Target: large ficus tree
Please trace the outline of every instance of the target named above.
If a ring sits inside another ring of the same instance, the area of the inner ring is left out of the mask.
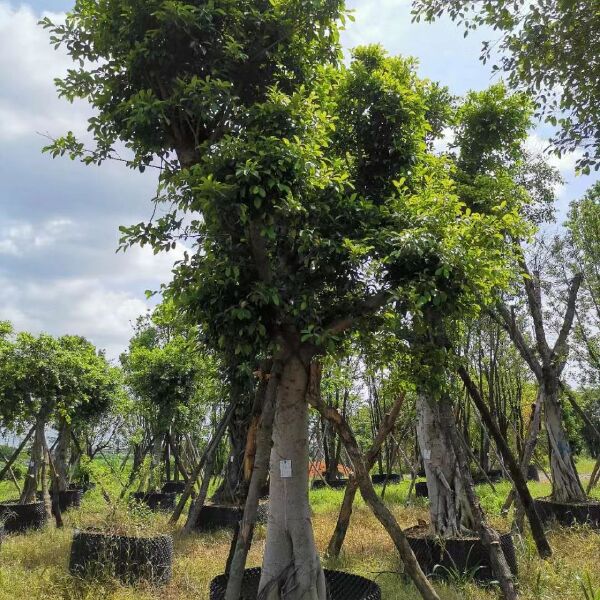
[[[191,246],[166,291],[201,328],[208,344],[251,365],[270,357],[278,381],[270,475],[270,510],[261,586],[268,598],[326,598],[325,583],[311,528],[307,489],[309,367],[316,356],[336,349],[340,337],[353,327],[375,327],[378,320],[370,318],[394,296],[395,290],[433,268],[427,252],[433,227],[438,246],[443,248],[447,228],[450,248],[493,230],[493,225],[466,208],[452,191],[446,161],[428,155],[428,144],[445,109],[444,91],[417,78],[412,62],[388,57],[378,46],[358,50],[349,69],[339,64],[338,21],[343,20],[342,3],[304,0],[180,2],[78,1],[65,24],[51,27],[55,44],[62,44],[81,65],[58,84],[66,98],[86,98],[97,110],[89,125],[97,145],[88,150],[70,134],[54,143],[50,150],[97,163],[111,156],[116,143],[123,143],[132,151],[131,166],[142,169],[150,165],[161,167],[159,199],[168,209],[152,221],[123,228],[123,244],[150,244],[155,250],[168,249],[184,237]],[[492,247],[495,261],[502,236],[490,235],[483,246]],[[480,258],[473,267],[495,268]],[[494,218],[502,218],[505,207],[500,205]]]

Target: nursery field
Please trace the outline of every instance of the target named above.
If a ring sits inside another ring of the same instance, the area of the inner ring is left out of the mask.
[[[222,572],[228,553],[231,534],[225,531],[212,534],[182,535],[180,526],[169,528],[166,515],[147,512],[131,518],[156,531],[171,531],[175,544],[174,574],[171,582],[163,587],[125,586],[110,578],[83,580],[68,575],[68,560],[73,529],[79,526],[99,525],[116,518],[96,487],[86,494],[81,508],[64,513],[65,527],[61,531],[49,526],[43,531],[6,537],[0,548],[0,600],[41,599],[87,600],[104,598],[114,600],[171,600],[187,598],[207,599],[210,580]],[[600,593],[600,534],[586,527],[566,528],[550,527],[549,538],[554,554],[550,560],[542,561],[537,557],[531,538],[516,539],[521,597],[528,600],[596,600]],[[391,540],[359,497],[341,557],[335,561],[324,560],[325,566],[367,576],[381,584],[383,600],[411,600],[419,597],[414,587],[405,578]],[[313,522],[319,551],[323,552],[334,527],[343,491],[326,489],[311,492],[311,504],[314,513]],[[402,527],[408,527],[428,518],[427,501],[421,499],[406,503],[409,481],[387,487],[385,498]],[[497,589],[475,585],[469,573],[453,573],[449,582],[435,586],[443,600],[497,598]],[[509,489],[509,483],[503,482],[495,485],[495,492],[487,485],[479,485],[476,490],[495,527],[506,530],[510,520],[500,516],[500,508]],[[265,535],[264,528],[259,526],[247,566],[260,565]],[[548,483],[530,483],[533,497],[546,495],[550,489]],[[9,481],[0,484],[0,500],[14,496],[14,489]],[[591,467],[591,461],[579,461],[583,479]],[[117,518],[130,519],[124,509]],[[104,482],[107,486],[108,473],[104,473]],[[600,490],[594,493],[600,499]]]

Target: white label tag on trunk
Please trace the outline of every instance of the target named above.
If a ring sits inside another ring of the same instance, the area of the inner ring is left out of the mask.
[[[429,460],[431,457],[431,450],[429,449],[424,449],[422,453],[425,460]]]
[[[283,478],[291,478],[292,476],[292,461],[290,460],[280,460],[280,477]]]

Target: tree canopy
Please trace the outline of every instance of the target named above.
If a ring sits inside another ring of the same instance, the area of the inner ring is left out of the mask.
[[[484,42],[481,57],[484,62],[495,60],[494,70],[505,74],[511,86],[529,91],[535,101],[537,113],[553,126],[558,126],[558,131],[551,141],[558,155],[581,148],[583,155],[577,166],[586,174],[592,165],[600,169],[600,90],[598,84],[600,77],[600,12],[594,0],[537,0],[533,3],[522,0],[487,0],[476,2],[469,0],[413,0],[415,19],[423,18],[430,21],[447,14],[465,28],[465,33],[482,26],[489,26],[499,38]]]

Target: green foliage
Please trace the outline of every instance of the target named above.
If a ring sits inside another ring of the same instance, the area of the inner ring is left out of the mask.
[[[0,422],[7,427],[20,427],[41,415],[45,420],[61,419],[86,421],[107,411],[110,406],[122,393],[120,371],[109,364],[102,352],[98,352],[94,346],[82,337],[68,335],[56,338],[44,333],[37,336],[24,332],[13,334],[8,327],[3,327],[6,334],[0,340]]]
[[[512,88],[528,90],[534,98],[537,114],[544,117],[547,123],[560,128],[553,141],[557,155],[579,148],[584,152],[578,163],[579,170],[589,173],[590,166],[600,167],[600,93],[597,83],[600,78],[600,46],[597,33],[600,28],[600,13],[594,0],[580,0],[576,1],[538,0],[530,2],[507,0],[486,0],[479,2],[468,0],[413,0],[414,14],[417,21],[422,17],[430,21],[447,14],[465,28],[465,36],[472,30],[482,26],[492,27],[500,38],[484,42],[481,57],[483,61],[495,60],[494,70],[504,72]]]
[[[154,434],[165,433],[172,427],[180,433],[194,429],[206,414],[206,407],[221,400],[223,391],[220,382],[220,369],[218,360],[199,346],[196,329],[187,327],[177,318],[172,304],[166,303],[159,306],[151,316],[139,317],[135,334],[130,342],[129,350],[121,356],[126,382],[136,399],[124,412],[145,417]]]

